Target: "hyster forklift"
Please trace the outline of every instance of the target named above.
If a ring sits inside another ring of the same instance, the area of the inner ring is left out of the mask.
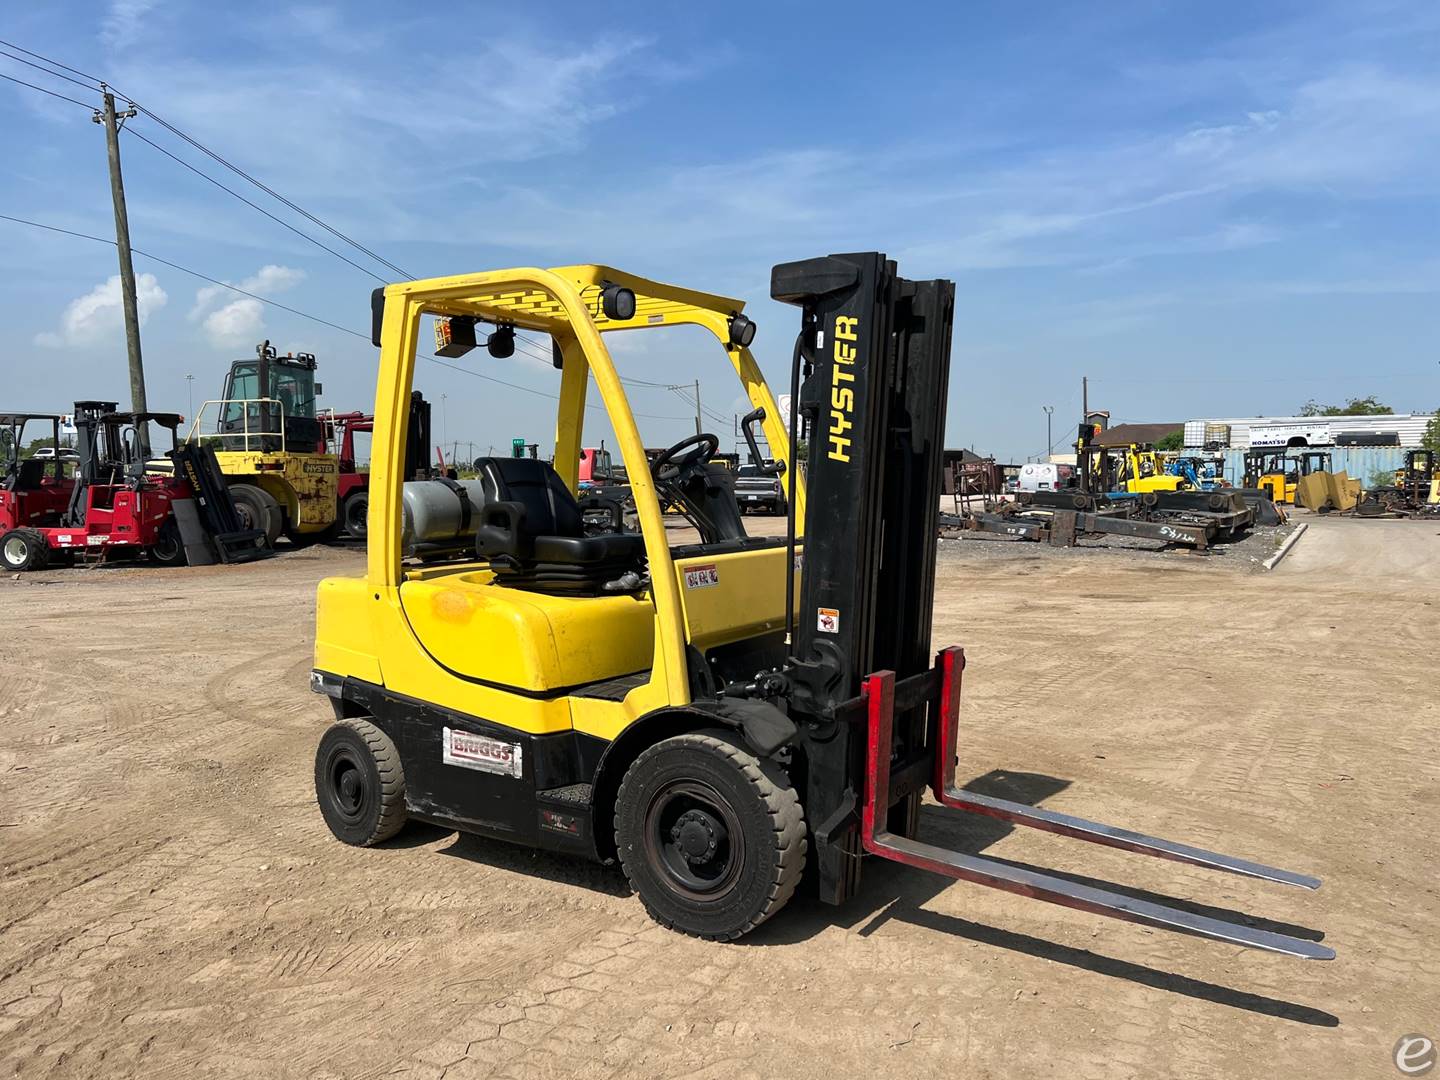
[[[330,451],[316,403],[321,387],[315,378],[317,363],[312,353],[280,356],[267,340],[257,346],[255,358],[233,362],[225,380],[222,399],[203,403],[186,440],[213,447],[245,527],[263,529],[271,546],[283,534],[296,543],[325,538],[337,534],[339,457]],[[157,461],[154,467],[163,472],[166,464]]]
[[[410,817],[495,838],[619,863],[647,910],[662,925],[710,940],[734,940],[779,911],[803,883],[834,905],[856,893],[866,855],[1108,916],[1305,958],[1330,959],[1333,951],[1317,943],[1117,893],[995,859],[944,849],[917,838],[924,789],[947,807],[1123,849],[1313,890],[1319,880],[956,787],[962,650],[951,647],[932,657],[930,639],[954,285],[904,279],[881,253],[822,257],[774,267],[771,296],[802,309],[791,369],[792,413],[783,418],[748,347],[756,329],[740,301],[662,284],[600,266],[505,270],[390,285],[373,296],[374,343],[380,348],[366,574],[321,581],[312,688],[330,697],[336,721],[321,737],[314,766],[322,816],[340,841],[369,846],[393,836]],[[554,461],[485,458],[465,494],[400,482],[408,403],[425,316],[458,323],[453,335],[471,340],[475,322],[550,334],[561,373]],[[802,437],[809,453],[804,486],[787,467],[787,536],[749,538],[727,486],[713,474],[718,438],[707,432],[684,439],[649,461],[604,335],[682,323],[710,332],[730,359],[776,459],[792,464]],[[577,480],[588,381],[593,377],[628,474],[641,530],[586,534]],[[432,498],[469,508],[449,519],[461,546],[450,560],[407,561],[402,550],[402,502],[408,508]],[[700,542],[670,547],[660,507],[680,500],[700,529]]]

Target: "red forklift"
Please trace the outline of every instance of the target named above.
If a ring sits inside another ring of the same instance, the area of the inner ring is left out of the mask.
[[[7,570],[22,571],[72,563],[76,553],[97,552],[136,555],[143,553],[160,565],[183,565],[186,552],[171,510],[172,499],[190,496],[188,485],[172,480],[145,476],[140,427],[151,423],[170,431],[173,446],[181,416],[161,413],[117,413],[114,402],[76,401],[74,417],[79,458],[70,477],[61,458],[60,416],[15,413],[0,418],[11,429],[10,455],[0,497],[0,559]],[[21,460],[18,456],[27,424],[34,421],[51,425],[55,457]]]
[[[261,533],[240,531],[232,508],[208,490],[190,455],[178,453],[177,429],[184,418],[172,413],[117,412],[115,402],[79,401],[74,406],[78,461],[66,462],[61,455],[61,417],[49,414],[0,414],[0,426],[10,429],[9,453],[0,487],[0,562],[9,571],[26,571],[73,564],[77,554],[134,556],[144,554],[150,562],[165,566],[186,565],[189,550],[214,546],[223,561],[239,561],[259,555]],[[170,456],[179,462],[178,476],[147,474],[146,449],[152,445],[148,429],[151,424],[170,432]],[[54,457],[19,458],[26,428],[33,422],[50,425]],[[188,539],[175,512],[178,503],[197,510]]]

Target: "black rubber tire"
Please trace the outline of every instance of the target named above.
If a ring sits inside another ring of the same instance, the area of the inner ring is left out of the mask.
[[[771,516],[787,517],[788,513],[788,504],[784,499],[772,505],[770,512]]]
[[[8,572],[20,572],[45,569],[49,562],[49,548],[43,535],[37,530],[23,527],[7,531],[0,539],[0,561]]]
[[[347,496],[341,508],[340,520],[343,524],[344,534],[359,539],[365,539],[368,531],[368,490],[357,490]]]
[[[229,485],[229,491],[244,529],[264,529],[268,546],[273,548],[281,535],[283,526],[283,516],[278,501],[266,491],[256,485],[237,483]]]
[[[617,792],[614,813],[616,847],[624,873],[651,917],[669,929],[708,940],[734,940],[759,925],[788,903],[803,875],[808,838],[800,802],[784,771],[773,761],[758,758],[726,730],[707,730],[668,738],[644,750],[628,769]],[[695,802],[690,796],[677,792],[677,785],[697,788],[718,813],[710,819],[722,828],[723,875],[711,895],[687,887],[666,865],[666,856],[677,857],[680,844],[647,843],[647,832],[657,841],[664,831],[666,812]],[[731,831],[738,833],[739,845],[730,838]]]
[[[177,522],[172,514],[160,528],[156,541],[147,551],[147,556],[151,562],[164,566],[183,566],[188,564],[188,559]]]
[[[352,718],[334,723],[322,737],[316,753],[315,782],[317,800],[324,820],[338,840],[354,846],[371,846],[393,837],[406,823],[405,782],[399,754],[392,740],[369,720]]]

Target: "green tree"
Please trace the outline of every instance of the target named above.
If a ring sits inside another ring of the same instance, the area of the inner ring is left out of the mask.
[[[1380,402],[1373,395],[1363,398],[1351,398],[1344,406],[1322,405],[1312,399],[1302,406],[1299,415],[1310,417],[1393,415],[1394,409],[1388,405]]]
[[[1422,445],[1440,454],[1440,410],[1437,410],[1429,422],[1422,436]]]
[[[1157,449],[1164,451],[1177,451],[1183,448],[1184,442],[1184,438],[1183,429],[1178,429],[1163,437],[1156,444]]]

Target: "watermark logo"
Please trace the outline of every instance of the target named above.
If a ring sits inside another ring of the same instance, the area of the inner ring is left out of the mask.
[[[1400,1073],[1406,1076],[1422,1076],[1433,1071],[1437,1063],[1437,1049],[1434,1040],[1426,1036],[1414,1033],[1401,1036],[1395,1045],[1393,1053],[1393,1060]]]

